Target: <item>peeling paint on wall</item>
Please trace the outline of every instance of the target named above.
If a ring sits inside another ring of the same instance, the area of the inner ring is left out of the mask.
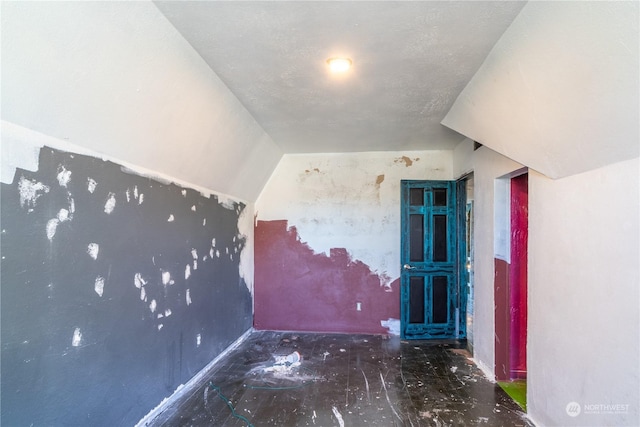
[[[269,181],[256,205],[257,219],[266,221],[287,219],[290,225],[294,225],[309,247],[318,254],[322,253],[329,254],[332,248],[346,248],[351,256],[367,265],[377,275],[382,286],[390,286],[394,278],[400,276],[400,180],[405,179],[452,179],[452,153],[440,151],[413,151],[409,152],[340,154],[285,155]],[[413,167],[405,167],[404,156],[412,163]]]
[[[389,330],[380,322],[399,317],[399,280],[394,281],[386,288],[382,286],[380,277],[361,261],[352,259],[345,248],[332,248],[329,255],[314,253],[300,238],[295,227],[287,228],[287,221],[258,221],[255,233],[256,256],[255,299],[254,327],[261,329],[290,330],[293,326],[296,330],[309,331],[367,333],[387,334]]]
[[[394,160],[394,163],[401,164],[399,163],[404,163],[405,167],[410,167],[412,166],[414,162],[416,162],[420,160],[420,158],[418,157],[412,159],[407,156],[403,156]]]
[[[238,221],[247,206],[226,198],[221,204],[216,196],[206,197],[197,191],[124,172],[119,164],[43,147],[36,172],[17,169],[12,184],[2,184],[0,205],[3,229],[0,323],[2,338],[2,425],[56,425],[62,413],[68,425],[132,425],[180,384],[188,380],[252,325],[252,297],[240,273],[239,259],[245,250],[246,238],[240,234]],[[213,258],[199,256],[211,252],[213,244],[227,249],[227,255]],[[201,341],[190,340],[198,333]]]

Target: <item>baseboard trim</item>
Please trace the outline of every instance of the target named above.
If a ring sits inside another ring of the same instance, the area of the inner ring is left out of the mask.
[[[193,386],[202,380],[205,375],[224,357],[246,340],[255,330],[251,328],[246,331],[223,351],[188,381],[184,384],[179,385],[174,392],[169,396],[165,398],[136,424],[135,427],[146,427],[162,412],[164,408],[171,404],[178,399]]]

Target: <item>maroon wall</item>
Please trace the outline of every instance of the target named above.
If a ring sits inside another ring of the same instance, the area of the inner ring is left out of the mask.
[[[526,174],[511,179],[510,212],[510,253],[511,263],[495,258],[494,292],[495,314],[495,372],[497,381],[506,381],[526,378],[527,302],[527,251],[528,229],[528,175]]]
[[[526,378],[527,297],[527,252],[528,230],[528,174],[517,176],[511,180],[511,263],[509,273],[510,300],[511,312],[510,339],[510,360],[511,378]]]
[[[301,242],[295,227],[288,227],[286,220],[272,221],[258,221],[255,230],[255,273],[254,302],[254,328],[261,330],[281,330],[384,334],[389,331],[379,323],[390,318],[399,319],[399,280],[394,281],[390,287],[381,286],[379,276],[363,263],[352,259],[345,248],[331,248],[330,256],[315,253],[307,244]],[[356,302],[361,302],[361,311],[356,310]]]
[[[510,356],[509,358],[510,344],[509,281],[509,264],[503,260],[495,258],[494,295],[495,313],[495,370],[496,380],[501,381],[506,381],[510,379]]]

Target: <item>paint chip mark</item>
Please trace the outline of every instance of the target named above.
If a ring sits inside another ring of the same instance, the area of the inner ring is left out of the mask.
[[[80,328],[75,328],[72,339],[72,346],[77,347],[80,345],[82,338],[82,334],[80,330]]]
[[[398,158],[394,160],[394,163],[404,163],[406,168],[412,166],[413,162],[410,158],[406,156],[402,156],[401,158]]]
[[[344,421],[342,416],[338,410],[334,405],[332,408],[332,410],[334,415],[338,421],[340,427],[344,427]]]
[[[190,294],[190,289],[186,289],[186,295],[185,297],[187,306],[191,305],[192,303],[191,297]]]
[[[175,218],[173,214],[170,214],[169,219],[168,217],[167,222],[172,222],[176,219]]]
[[[103,296],[104,288],[104,278],[100,276],[97,276],[95,280],[94,289],[97,294],[101,297]]]
[[[153,299],[150,304],[149,307],[151,313],[154,313],[157,307],[157,304],[155,299]]]
[[[88,179],[87,177],[87,189],[89,193],[94,193],[95,191],[97,186],[97,182],[93,179],[89,177]]]
[[[456,366],[452,366],[450,369],[450,370],[452,373],[456,373],[456,372],[458,369],[458,367]]]
[[[191,210],[195,212],[196,210],[196,206],[194,205],[192,205]]]
[[[137,186],[134,186],[134,192],[133,190],[134,198],[137,199],[138,199],[138,190]]]
[[[169,271],[162,271],[161,275],[162,277],[162,281],[163,285],[167,285],[170,284],[171,279],[171,275]]]
[[[172,312],[170,309],[166,309],[164,313],[165,317],[167,317],[171,316]]]
[[[142,301],[146,301],[146,292],[144,287],[143,287],[141,288],[140,289],[140,300]]]
[[[182,189],[184,190],[181,190],[181,193],[183,197],[186,197],[187,196],[187,192],[186,189]]]
[[[400,320],[398,319],[389,318],[388,320],[384,321],[380,321],[381,326],[388,329],[388,334],[391,335],[400,335]]]
[[[56,233],[57,227],[60,222],[57,218],[55,218],[48,221],[46,227],[46,231],[47,237],[49,241],[53,241],[52,240]]]
[[[144,199],[144,195],[142,192],[139,196],[138,200],[138,204],[141,205],[143,203]]]
[[[346,352],[346,349],[341,348],[340,351],[341,352]]]
[[[49,192],[49,187],[40,182],[29,180],[21,177],[18,185],[18,189],[20,196],[20,203],[21,207],[25,207],[25,204],[29,208],[35,207],[36,202],[38,198],[42,196],[42,194]]]
[[[203,226],[206,226],[206,221],[207,221],[205,217],[203,220]]]
[[[64,222],[70,219],[69,215],[69,211],[65,209],[60,209],[60,210],[57,215],[57,219],[61,222]]]
[[[115,194],[111,192],[110,192],[107,200],[104,207],[104,212],[108,214],[111,214],[115,208],[116,204]]]
[[[125,193],[126,198],[127,202],[128,203],[129,203],[131,199],[131,195],[130,190],[128,187]]]
[[[191,267],[188,263],[185,268],[185,274],[184,276],[186,281],[191,275]]]
[[[200,347],[202,338],[201,339],[201,334],[197,334],[196,337],[196,346],[199,347]]]
[[[141,273],[136,273],[134,276],[134,285],[139,289],[147,284],[147,282],[141,275]]]
[[[57,178],[59,185],[66,188],[68,184],[70,181],[72,172],[66,169],[63,165],[59,165],[58,170]]]
[[[383,173],[382,175],[378,175],[376,181],[376,185],[380,185],[384,180],[385,179],[385,175]]]
[[[157,327],[159,332],[163,327],[163,324],[159,324]]]
[[[198,258],[197,250],[194,248],[192,248],[191,251],[192,258],[195,260],[199,259]]]
[[[99,251],[99,244],[95,243],[91,243],[88,245],[87,252],[92,259],[97,260],[98,255]]]
[[[216,238],[212,238],[212,243],[211,245],[214,249],[216,245]]]

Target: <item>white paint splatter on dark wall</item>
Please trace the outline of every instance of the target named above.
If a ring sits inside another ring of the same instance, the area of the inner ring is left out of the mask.
[[[94,158],[43,148],[37,173],[17,169],[13,184],[1,187],[2,249],[1,316],[3,425],[132,425],[198,371],[252,325],[251,296],[239,273],[239,256],[232,255],[244,249],[245,240],[238,232],[238,219],[245,206],[240,203],[221,205],[215,196],[208,198],[196,191],[123,172],[121,166]],[[228,249],[219,254],[215,246]]]

